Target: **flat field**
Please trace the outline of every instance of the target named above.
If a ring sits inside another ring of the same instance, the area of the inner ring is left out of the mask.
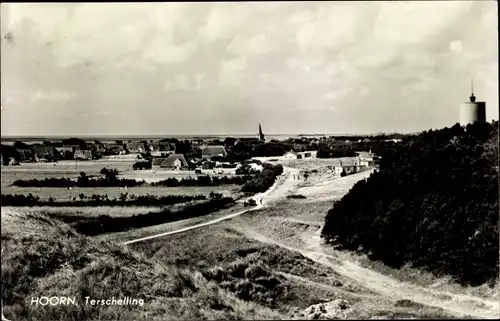
[[[158,207],[134,207],[128,206],[124,207],[120,206],[100,206],[98,207],[31,207],[33,208],[25,207],[5,207],[1,209],[6,213],[15,213],[19,215],[41,214],[39,213],[48,214],[54,214],[68,216],[76,215],[77,216],[96,217],[102,215],[107,215],[113,217],[126,217],[135,215],[139,215],[151,212],[160,212],[162,209]]]
[[[81,161],[77,162],[71,161],[63,161],[56,163],[21,163],[20,166],[2,166],[1,171],[1,175],[2,187],[10,185],[16,180],[21,179],[25,180],[32,179],[57,178],[67,177],[76,179],[80,174],[80,172],[84,172],[89,176],[99,175],[102,168],[115,169],[119,170],[119,177],[130,179],[143,180],[149,183],[164,180],[168,178],[187,178],[189,177],[196,178],[197,175],[192,171],[159,170],[154,172],[151,170],[133,170],[132,166],[134,162],[112,161]],[[234,169],[217,169],[215,170],[201,170],[204,175],[216,176],[220,177],[225,176],[229,177],[234,176]]]
[[[221,193],[225,196],[234,196],[239,193],[239,187],[235,185],[223,185],[219,186],[199,187],[152,187],[148,186],[144,187],[132,187],[125,190],[117,187],[85,188],[74,188],[70,190],[63,188],[11,187],[2,187],[1,194],[17,194],[28,195],[30,193],[43,199],[54,197],[57,201],[67,200],[71,200],[75,197],[78,198],[81,193],[88,197],[94,194],[107,195],[109,198],[118,197],[123,193],[127,193],[130,195],[152,195],[156,196],[177,195],[206,195],[213,191],[215,193]]]

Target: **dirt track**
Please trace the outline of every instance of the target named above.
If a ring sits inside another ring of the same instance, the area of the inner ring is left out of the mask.
[[[291,251],[299,252],[306,257],[331,268],[339,274],[372,291],[381,299],[395,301],[405,299],[430,307],[438,308],[453,316],[461,318],[496,318],[500,316],[498,300],[482,298],[468,294],[459,294],[434,288],[429,288],[404,282],[362,266],[323,244],[320,234],[325,212],[316,217],[291,217],[285,212],[282,216],[262,217],[258,226],[235,224],[235,228],[250,238],[264,243],[276,245]],[[342,178],[329,178],[323,174],[318,174],[307,182],[297,178],[299,170],[286,167],[284,173],[271,189],[264,193],[253,197],[258,201],[263,198],[263,204],[251,209],[242,211],[207,222],[170,232],[158,234],[124,243],[128,244],[168,235],[180,233],[197,228],[208,226],[226,220],[232,219],[251,211],[255,211],[267,208],[272,208],[274,204],[286,201],[286,196],[293,193],[307,195],[307,202],[335,199],[342,197],[356,182],[369,176],[371,172],[364,172]],[[288,235],[293,235],[293,237],[284,239],[280,237],[280,233],[274,233],[272,228],[283,228],[283,221],[310,226],[306,229],[286,231]]]

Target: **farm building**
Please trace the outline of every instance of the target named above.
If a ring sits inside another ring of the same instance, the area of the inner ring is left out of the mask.
[[[290,151],[286,153],[283,156],[283,158],[289,160],[287,159],[292,159],[296,160],[297,159],[301,159],[302,157],[302,156],[298,154],[299,153],[292,151]]]
[[[219,161],[215,162],[215,167],[218,168],[233,168],[233,169],[237,166],[235,165],[234,165],[229,162],[217,162]]]
[[[213,169],[215,167],[215,163],[214,162],[206,161],[208,162],[204,162],[202,165],[202,169]]]
[[[202,154],[202,159],[210,159],[214,157],[226,157],[227,153],[224,146],[220,145],[214,145],[212,146],[205,146],[201,148]]]
[[[123,145],[119,144],[108,144],[110,145],[106,145],[105,147],[108,152],[113,154],[116,155],[122,154],[124,150],[123,147]]]
[[[175,150],[175,145],[176,144],[167,142],[161,141],[159,143],[158,141],[159,150],[162,151],[170,151],[174,152]]]
[[[317,151],[309,151],[299,152],[292,151],[285,153],[283,156],[284,159],[296,159],[294,160],[301,159],[315,159],[317,154]]]
[[[173,154],[165,158],[163,157],[153,158],[152,163],[152,170],[166,170],[170,169],[179,170],[189,170],[190,166],[184,155],[180,154]]]
[[[131,143],[127,144],[127,148],[130,152],[135,153],[141,153],[146,152],[146,148],[143,142],[131,142]]]
[[[302,159],[315,159],[317,155],[317,151],[305,151],[303,152],[297,152],[299,153],[297,154],[302,156]]]
[[[78,149],[73,149],[73,148],[69,146],[64,146],[66,147],[55,147],[56,151],[60,154],[63,159],[72,159],[74,158],[74,154]]]
[[[74,159],[85,160],[92,160],[92,151],[90,150],[76,150],[74,154]]]
[[[33,151],[36,159],[41,160],[49,160],[55,159],[59,156],[57,152],[53,146],[37,145],[33,145]]]
[[[155,151],[160,151],[160,146],[159,142],[150,142],[147,147],[148,150],[152,152]]]
[[[73,149],[72,147],[68,146],[64,146],[62,147],[55,147],[56,151],[60,153],[60,154],[64,156],[67,152],[68,153],[74,154],[75,151],[79,149]]]
[[[365,166],[360,165],[359,159],[355,157],[352,158],[345,158],[337,162],[339,163],[331,167],[332,170],[335,175],[341,175],[343,171],[347,174],[351,174],[356,173],[367,167]]]
[[[151,151],[150,153],[152,157],[163,157],[161,156],[165,155],[165,153],[160,151]]]
[[[70,148],[72,151],[73,152],[80,149],[79,145],[63,145],[62,148]]]
[[[30,149],[17,149],[17,151],[19,155],[20,162],[27,162],[33,159],[34,157],[33,151]]]
[[[200,146],[204,144],[204,140],[202,139],[195,139],[191,140],[191,142],[192,146]]]
[[[152,170],[159,169],[161,165],[166,159],[166,157],[154,157],[152,160]]]
[[[370,151],[369,152],[363,151],[359,151],[361,152],[356,152],[358,159],[359,157],[359,162],[361,166],[365,166],[370,167],[377,165],[380,158],[380,157],[376,155]]]

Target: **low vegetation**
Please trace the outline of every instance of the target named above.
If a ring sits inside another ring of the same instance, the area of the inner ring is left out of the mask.
[[[499,239],[498,158],[498,122],[491,124],[480,124],[468,125],[465,130],[457,124],[451,128],[425,132],[394,147],[391,152],[387,151],[380,164],[380,170],[371,175],[369,179],[358,182],[328,213],[322,235],[328,242],[341,248],[367,253],[370,259],[379,260],[392,267],[400,267],[407,264],[417,267],[424,267],[438,275],[451,275],[464,284],[478,285],[487,282],[491,284],[498,280],[499,270]]]
[[[190,186],[197,186],[201,187],[206,186],[213,186],[228,185],[232,184],[237,185],[242,185],[251,180],[253,176],[247,175],[243,176],[227,177],[225,176],[220,178],[218,177],[211,177],[206,175],[202,175],[195,178],[183,178],[185,179],[170,178],[157,182],[151,183],[151,186],[162,187],[167,187]]]
[[[196,195],[192,196],[184,195],[168,195],[164,196],[146,195],[130,195],[127,193],[122,193],[119,198],[109,198],[107,194],[102,195],[98,194],[94,194],[88,197],[82,193],[79,197],[72,200],[59,201],[52,197],[47,200],[41,199],[37,196],[30,195],[1,195],[1,200],[2,206],[31,207],[39,206],[62,207],[88,207],[111,206],[140,206],[145,207],[165,206],[199,200],[205,200],[207,196],[201,195]]]
[[[47,213],[48,216],[56,218],[70,224],[79,233],[86,235],[97,235],[106,233],[126,231],[131,229],[162,224],[165,223],[207,215],[219,210],[223,209],[235,203],[234,199],[227,197],[223,197],[222,194],[212,193],[209,200],[199,203],[188,205],[176,211],[171,210],[166,208],[158,211],[124,217],[112,217],[108,215],[101,215],[97,217],[93,217],[73,215],[68,216],[55,213]]]
[[[93,187],[91,188],[102,187],[132,187],[141,186],[147,184],[143,181],[139,181],[132,179],[118,178],[118,171],[116,170],[103,168],[100,173],[101,173],[102,177],[96,178],[89,178],[85,172],[81,172],[76,181],[68,178],[46,178],[42,180],[35,179],[29,180],[15,180],[12,185],[18,187],[47,187],[70,188],[75,187],[86,188]]]
[[[196,267],[179,267],[122,246],[81,236],[67,225],[59,221],[39,215],[22,218],[10,231],[2,223],[2,305],[4,315],[10,320],[163,320],[194,320],[277,319],[279,314],[264,306],[239,299],[236,295],[218,286],[216,282],[208,280]],[[144,306],[93,306],[85,304],[85,297],[97,298],[122,298],[126,296],[144,300]],[[74,297],[79,305],[57,306],[37,306],[29,304],[31,297],[56,296]]]
[[[273,165],[266,163],[263,165],[263,169],[261,173],[256,174],[254,178],[253,178],[243,185],[242,192],[252,194],[264,192],[270,188],[274,183],[279,175],[283,174],[283,167],[280,165]]]
[[[291,194],[293,195],[289,195],[288,194],[287,199],[306,199],[306,196],[299,194]]]
[[[109,170],[104,167],[101,171],[101,177],[95,178],[90,178],[85,172],[81,172],[77,180],[66,178],[51,178],[23,180],[15,180],[11,185],[17,187],[35,187],[40,188],[44,187],[59,188],[71,188],[75,187],[82,188],[111,187],[136,187],[140,186],[167,187],[188,187],[195,186],[202,187],[209,186],[232,185],[243,185],[252,179],[254,175],[242,175],[231,177],[213,177],[206,175],[200,175],[195,178],[184,178],[180,179],[172,177],[158,182],[154,182],[149,184],[144,181],[140,181],[133,179],[118,178],[118,170]]]

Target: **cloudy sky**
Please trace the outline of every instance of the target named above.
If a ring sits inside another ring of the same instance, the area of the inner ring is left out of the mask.
[[[260,121],[266,133],[346,133],[409,132],[448,126],[458,122],[459,103],[468,100],[472,77],[478,101],[487,101],[487,119],[498,119],[498,25],[496,1],[350,2],[176,3],[1,4],[1,65],[2,135],[117,135],[255,133]]]

